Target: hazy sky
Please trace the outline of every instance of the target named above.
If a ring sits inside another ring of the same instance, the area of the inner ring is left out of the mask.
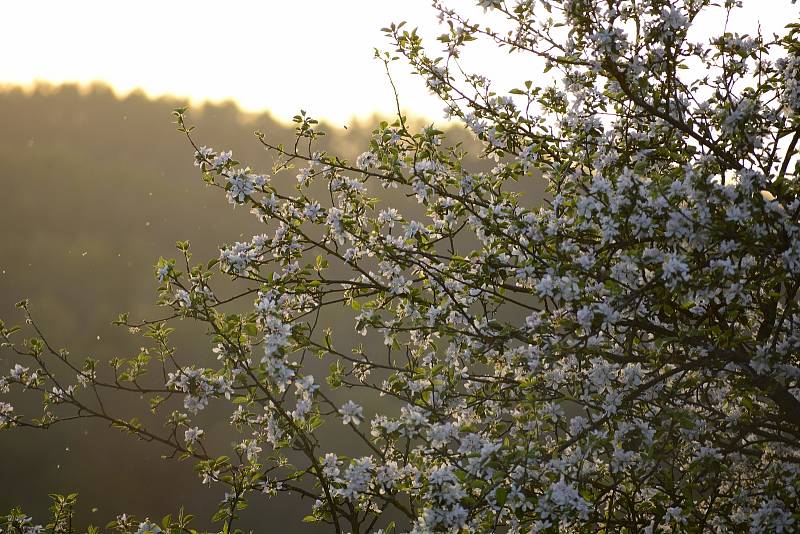
[[[270,109],[277,117],[286,120],[303,107],[313,115],[341,122],[377,111],[392,113],[395,104],[381,63],[373,59],[373,47],[388,48],[390,43],[379,30],[390,22],[405,20],[431,37],[442,33],[428,0],[226,0],[140,0],[124,2],[120,0],[8,0],[0,2],[5,21],[0,36],[0,82],[29,84],[36,80],[90,82],[105,81],[123,93],[140,86],[150,95],[173,94],[198,100],[231,98],[248,110]],[[397,63],[395,77],[404,107],[431,118],[442,118],[442,105],[428,93],[419,77],[410,76],[407,66]],[[758,18],[765,29],[778,30],[787,23],[797,21],[797,8],[787,0],[745,0],[746,11],[739,22],[750,25]],[[513,64],[506,54],[493,55],[490,48],[483,47],[470,58],[474,66],[479,66],[506,88],[527,78],[519,70],[536,70],[533,64]],[[469,0],[452,0],[450,6],[475,5]]]

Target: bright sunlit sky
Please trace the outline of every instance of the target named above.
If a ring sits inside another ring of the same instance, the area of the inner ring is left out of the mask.
[[[125,2],[120,0],[16,0],[1,3],[5,23],[0,34],[0,83],[31,84],[37,81],[90,83],[97,80],[110,84],[120,95],[140,87],[150,96],[170,94],[189,98],[193,101],[232,99],[249,112],[268,109],[279,119],[287,120],[302,107],[313,115],[341,122],[378,112],[392,114],[395,103],[381,62],[373,59],[373,48],[389,49],[389,42],[379,29],[391,22],[404,20],[430,38],[429,47],[440,45],[431,38],[442,32],[428,0],[252,0],[141,0]],[[467,59],[502,87],[511,88],[525,79],[535,79],[535,64],[521,64],[489,47],[482,47]],[[766,31],[779,31],[786,23],[798,21],[798,9],[787,0],[745,0],[745,11],[730,25],[750,28],[757,19]],[[443,106],[426,90],[421,79],[410,75],[406,66],[397,62],[393,72],[403,107],[417,115],[440,120]],[[474,1],[452,0],[450,6],[475,5]]]

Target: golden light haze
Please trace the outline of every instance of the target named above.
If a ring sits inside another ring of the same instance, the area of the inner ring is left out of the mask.
[[[123,94],[140,87],[150,96],[169,94],[190,98],[194,102],[231,99],[248,111],[270,110],[278,119],[289,120],[301,107],[313,115],[344,123],[355,117],[394,113],[394,99],[381,62],[373,59],[373,48],[390,49],[390,43],[379,30],[391,22],[407,21],[410,27],[418,26],[433,51],[441,45],[432,38],[442,32],[429,0],[299,0],[285,1],[139,0],[132,2],[101,0],[27,0],[3,3],[4,29],[0,36],[0,83],[29,85],[37,81],[90,83],[101,80]],[[479,47],[464,61],[498,83],[498,89],[509,89],[525,79],[537,79],[538,65],[529,61],[525,65],[504,53],[494,54],[491,46]],[[789,0],[745,0],[745,9],[728,27],[753,28],[757,19],[768,34],[798,20],[797,9]],[[444,106],[428,92],[421,78],[409,75],[409,68],[401,61],[394,65],[394,76],[404,109],[432,119],[442,119]],[[701,27],[699,31],[720,32],[718,27]],[[476,2],[460,0],[452,5]]]

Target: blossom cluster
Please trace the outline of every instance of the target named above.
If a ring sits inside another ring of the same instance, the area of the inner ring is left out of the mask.
[[[704,1],[481,0],[487,23],[477,23],[440,2],[433,2],[446,26],[444,56],[432,57],[419,35],[400,24],[385,28],[394,45],[445,104],[446,112],[473,132],[482,151],[477,164],[433,126],[415,128],[403,117],[379,124],[355,162],[317,150],[320,126],[303,112],[295,117],[297,142],[293,148],[257,138],[275,158],[270,178],[242,167],[229,152],[194,146],[205,183],[218,187],[232,204],[247,207],[264,229],[250,240],[222,246],[218,259],[192,266],[188,244],[181,244],[185,274],[176,260],[160,260],[156,270],[163,305],[208,327],[218,367],[181,364],[165,324],[120,322],[134,329],[146,327],[154,346],[132,361],[114,361],[115,383],[102,383],[91,364],[81,373],[84,390],[108,388],[148,396],[153,411],[165,411],[174,395],[184,406],[165,417],[172,434],[162,438],[136,421],[114,418],[57,381],[45,358],[72,362],[42,341],[15,350],[36,364],[16,365],[3,380],[4,387],[48,392],[50,404],[70,405],[108,419],[128,433],[160,441],[197,460],[203,482],[226,486],[217,519],[232,522],[237,510],[256,499],[287,492],[314,500],[307,520],[328,523],[337,532],[390,529],[390,517],[402,517],[398,530],[411,533],[636,531],[790,532],[800,524],[800,240],[798,168],[798,28],[790,28],[781,40],[727,33],[707,41],[693,41],[691,26],[700,14],[718,9]],[[505,94],[456,60],[478,38],[523,56],[536,55],[558,77],[553,85],[527,82]],[[229,409],[234,456],[210,454],[210,436],[193,419],[213,401]],[[164,383],[146,386],[139,381],[151,359],[163,366]],[[230,298],[217,297],[215,269],[242,290]],[[0,425],[21,424],[20,416],[6,403],[0,404]],[[178,125],[194,145],[184,110],[176,110]],[[338,432],[348,432],[348,450],[336,445]]]

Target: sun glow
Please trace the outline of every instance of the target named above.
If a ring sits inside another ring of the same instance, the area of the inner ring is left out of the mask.
[[[112,2],[105,0],[54,1],[28,0],[3,5],[7,22],[0,36],[0,47],[7,52],[0,57],[0,83],[30,85],[37,81],[90,83],[96,81],[108,83],[120,94],[141,87],[150,97],[168,94],[189,97],[193,102],[231,100],[248,111],[270,110],[278,119],[287,120],[302,108],[317,116],[341,123],[375,113],[392,114],[395,110],[394,98],[381,62],[373,58],[373,48],[392,49],[380,29],[391,22],[408,21],[410,27],[419,26],[430,47],[440,45],[431,39],[442,31],[428,0],[355,0],[335,2],[320,0],[294,0],[290,2],[233,0],[226,2],[199,0]],[[409,67],[399,62],[393,68],[402,106],[415,114],[439,120],[443,115],[443,105],[427,91],[421,78],[408,75]],[[491,46],[476,50],[471,63],[507,89],[527,78],[537,79],[536,66],[530,64],[527,77],[507,54],[492,54]],[[765,30],[778,31],[787,23],[797,21],[797,10],[786,0],[747,1],[740,20],[749,27],[758,18]]]

